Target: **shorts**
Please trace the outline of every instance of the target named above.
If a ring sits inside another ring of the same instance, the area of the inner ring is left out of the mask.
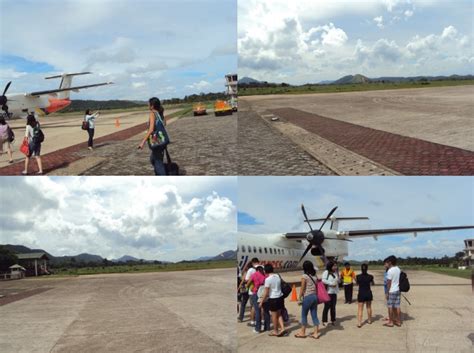
[[[400,303],[401,295],[400,291],[396,291],[398,292],[389,292],[388,296],[387,305],[389,307],[393,307],[398,308],[400,307]]]
[[[369,293],[359,293],[357,299],[357,300],[359,303],[370,302],[373,300],[373,296],[371,292]]]
[[[36,143],[32,142],[30,143],[29,144],[29,156],[27,157],[31,157],[34,156],[39,157],[40,155],[41,147],[41,143]]]
[[[278,298],[272,298],[268,299],[268,303],[269,311],[278,311],[283,309],[284,307],[284,298],[282,297]]]

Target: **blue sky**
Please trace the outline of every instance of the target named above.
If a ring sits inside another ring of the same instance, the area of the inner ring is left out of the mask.
[[[363,1],[341,0],[301,0],[294,2],[279,0],[240,0],[238,6],[239,77],[247,76],[272,82],[286,82],[297,84],[327,80],[334,80],[346,75],[359,73],[369,77],[396,76],[472,74],[474,62],[473,51],[473,2],[469,0],[457,0],[453,2],[442,0],[369,0]]]
[[[224,92],[224,75],[237,70],[236,42],[237,38],[236,0],[77,0],[73,1],[47,0],[42,1],[24,0],[11,1],[3,0],[1,4],[0,82],[13,81],[11,92],[27,92],[57,87],[59,82],[42,80],[45,76],[65,72],[92,71],[94,75],[75,78],[75,83],[80,84],[114,81],[116,85],[86,90],[72,96],[78,99],[121,99],[144,100],[156,95],[162,98],[181,97],[202,92]]]
[[[474,225],[474,178],[470,177],[264,177],[239,177],[238,214],[245,215],[238,218],[239,231],[254,233],[282,233],[292,231],[305,231],[307,226],[303,222],[300,206],[303,202],[310,218],[325,217],[334,206],[338,206],[337,216],[367,216],[371,220],[346,222],[340,226],[340,230],[389,228],[398,227],[419,227],[461,225]],[[349,244],[349,258],[359,260],[378,259],[393,253],[400,256],[436,256],[453,255],[464,248],[463,240],[474,237],[474,230],[418,234],[417,239],[410,235],[388,236],[380,237],[377,241],[370,238],[358,239]]]

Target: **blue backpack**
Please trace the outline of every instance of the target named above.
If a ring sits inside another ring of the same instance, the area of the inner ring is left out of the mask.
[[[155,118],[155,126],[153,131],[149,138],[148,142],[151,149],[165,148],[170,142],[169,136],[164,125],[164,123],[159,113],[154,112]]]

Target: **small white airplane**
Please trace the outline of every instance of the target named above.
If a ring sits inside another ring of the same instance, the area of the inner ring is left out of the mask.
[[[6,94],[12,82],[8,82],[0,98],[1,109],[8,118],[17,117],[25,118],[30,112],[35,112],[39,115],[47,115],[65,108],[71,104],[70,95],[71,91],[77,92],[82,89],[107,85],[112,84],[112,82],[107,82],[81,86],[72,87],[72,79],[74,76],[90,74],[92,72],[83,72],[79,73],[63,74],[44,78],[51,79],[61,78],[61,82],[58,89],[33,92],[29,93]]]
[[[348,242],[353,241],[349,238],[372,237],[376,240],[380,236],[407,233],[413,233],[416,238],[417,233],[469,229],[474,228],[474,226],[425,227],[419,228],[405,228],[383,229],[338,231],[339,221],[369,220],[367,217],[336,217],[332,215],[338,207],[333,208],[326,218],[308,219],[304,206],[301,205],[303,216],[310,229],[309,232],[270,234],[256,234],[238,233],[238,266],[242,272],[253,257],[258,258],[261,264],[271,263],[277,271],[294,270],[300,268],[303,260],[308,260],[314,263],[318,268],[323,268],[328,259],[342,260],[343,257],[348,255]],[[323,222],[318,230],[312,229],[311,222]],[[322,229],[327,221],[331,221],[330,228],[326,230]]]

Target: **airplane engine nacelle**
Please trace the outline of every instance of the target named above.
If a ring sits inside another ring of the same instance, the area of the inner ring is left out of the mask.
[[[317,248],[313,247],[311,250],[311,254],[314,256],[321,256],[323,255],[320,249],[321,248]]]

